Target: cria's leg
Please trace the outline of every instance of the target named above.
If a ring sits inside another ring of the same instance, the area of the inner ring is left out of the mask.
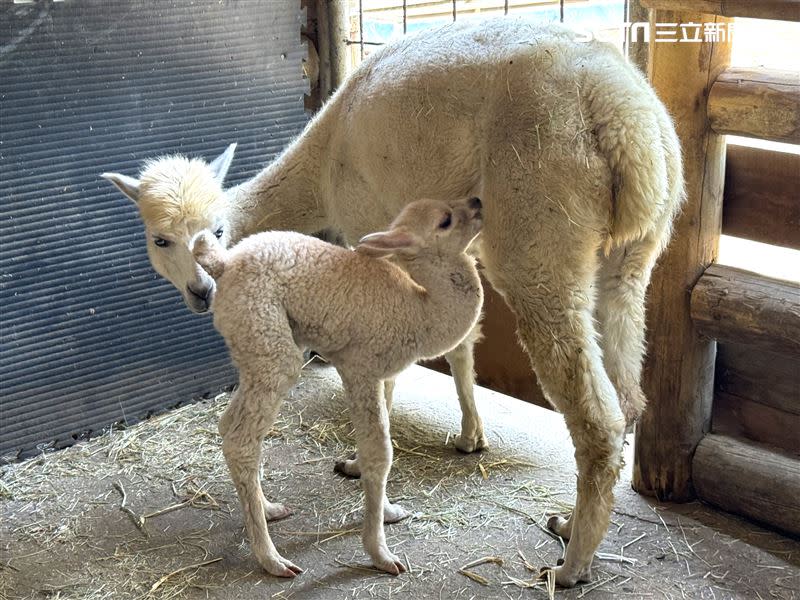
[[[377,568],[394,575],[405,571],[404,563],[387,548],[382,521],[387,513],[394,521],[405,517],[406,513],[400,506],[390,504],[386,496],[386,483],[392,460],[392,449],[389,431],[388,411],[381,397],[379,382],[370,382],[342,374],[350,403],[352,420],[354,425],[361,470],[361,481],[365,496],[365,508],[362,538],[366,550]]]
[[[292,510],[288,508],[283,504],[270,502],[264,497],[262,492],[262,503],[266,520],[269,521],[284,519],[292,514]],[[230,419],[236,414],[236,410],[230,410],[230,406],[240,401],[238,397],[240,393],[238,387],[232,394],[229,403],[229,410],[226,410],[220,421],[219,428],[220,433],[224,436],[230,427]]]
[[[223,452],[239,498],[252,551],[261,566],[272,575],[290,578],[302,572],[300,568],[279,554],[270,538],[267,526],[267,518],[279,518],[289,513],[282,505],[268,502],[261,489],[259,468],[263,438],[272,426],[285,395],[297,378],[301,361],[300,351],[295,347],[290,336],[283,337],[276,331],[275,336],[266,341],[255,335],[250,340],[242,336],[231,341],[231,353],[240,371],[240,386],[220,422],[220,432],[223,437]],[[285,332],[290,333],[287,323]]]
[[[643,358],[645,351],[645,295],[652,269],[661,246],[660,241],[654,233],[641,240],[633,242],[622,248],[615,248],[609,256],[601,258],[601,267],[598,278],[597,317],[605,368],[618,393],[620,404],[628,426],[632,426],[644,410],[646,399],[640,385]]]
[[[571,514],[568,518],[566,518],[559,516],[552,516],[548,521],[547,525],[549,529],[567,541],[570,539],[572,531],[572,525],[573,519]]]
[[[474,346],[480,335],[480,327],[478,323],[461,344],[446,354],[445,357],[450,367],[455,383],[462,414],[461,432],[455,441],[456,448],[461,451],[467,453],[478,451],[488,446],[484,433],[483,424],[475,406],[474,395]]]
[[[353,453],[348,459],[335,463],[334,467],[334,471],[350,478],[359,478],[361,473],[356,453]],[[387,379],[382,382],[382,391],[387,411],[390,415],[393,401],[393,394],[395,383],[395,379]],[[385,523],[390,523],[395,522],[395,520],[386,520]],[[392,518],[388,514],[386,518]]]

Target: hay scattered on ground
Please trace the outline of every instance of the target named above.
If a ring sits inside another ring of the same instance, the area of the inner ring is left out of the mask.
[[[41,557],[73,553],[90,556],[85,569],[42,581],[29,598],[72,600],[202,598],[245,583],[256,590],[281,586],[269,595],[275,598],[301,598],[300,583],[265,579],[244,542],[236,497],[222,455],[217,423],[229,397],[225,394],[180,408],[126,429],[117,429],[75,447],[0,468],[0,600],[22,598],[4,590],[3,581],[13,581],[22,566]],[[539,566],[551,564],[564,553],[564,542],[544,528],[550,514],[570,512],[572,499],[559,489],[542,484],[540,475],[549,468],[522,457],[491,452],[465,456],[453,452],[452,436],[435,437],[415,423],[413,413],[394,421],[394,463],[388,488],[389,497],[414,512],[401,526],[386,527],[389,546],[406,562],[408,573],[397,579],[371,569],[360,545],[361,496],[357,482],[336,478],[304,497],[303,517],[269,525],[279,548],[309,545],[336,571],[352,574],[345,584],[320,583],[336,597],[389,598],[441,579],[441,598],[499,597],[578,598],[606,593],[606,597],[681,597],[684,588],[664,589],[641,573],[642,563],[628,554],[658,538],[664,545],[663,562],[668,560],[702,583],[686,589],[708,589],[722,599],[734,575],[719,566],[692,537],[693,527],[681,521],[669,525],[657,510],[647,532],[623,530],[623,523],[617,524],[618,551],[598,553],[593,581],[569,591],[555,589],[551,570],[540,576]],[[292,502],[298,479],[331,470],[334,462],[353,452],[352,428],[346,411],[334,410],[341,391],[313,366],[295,388],[263,445],[268,457],[262,484],[276,500]],[[789,599],[800,582],[797,572],[766,563],[759,568],[775,575],[769,597]],[[189,515],[199,526],[173,534],[169,528],[172,519]],[[221,527],[240,542],[231,556],[231,546],[220,546]],[[103,534],[110,519],[126,521],[112,530],[126,533]],[[243,563],[238,571],[220,567],[223,560]],[[314,403],[305,397],[308,393],[327,395]],[[424,551],[407,551],[412,544],[422,545]]]

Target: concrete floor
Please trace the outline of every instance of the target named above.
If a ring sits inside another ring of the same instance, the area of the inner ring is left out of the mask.
[[[0,472],[0,599],[263,598],[548,598],[548,590],[531,569],[553,564],[562,554],[562,544],[541,529],[549,512],[569,510],[574,495],[574,465],[569,437],[560,415],[486,390],[476,394],[491,449],[468,457],[455,452],[452,439],[458,431],[460,415],[451,378],[415,366],[398,381],[392,427],[396,460],[389,481],[389,495],[415,515],[387,528],[388,545],[411,566],[409,573],[395,578],[372,570],[359,542],[360,495],[358,482],[338,477],[332,470],[333,460],[348,453],[351,438],[339,380],[332,368],[311,365],[293,391],[265,445],[264,489],[268,497],[294,508],[292,517],[269,526],[278,550],[307,571],[292,581],[266,576],[251,557],[243,538],[241,513],[219,451],[216,423],[227,397],[192,405],[67,450],[7,467]],[[613,521],[594,566],[594,581],[571,590],[555,590],[555,598],[796,598],[800,587],[800,543],[699,504],[658,505],[630,490],[630,456],[617,489]],[[466,569],[473,577],[459,571],[464,565],[487,556],[494,560]],[[140,530],[133,522],[140,515],[149,515]],[[129,513],[119,510],[124,489]]]

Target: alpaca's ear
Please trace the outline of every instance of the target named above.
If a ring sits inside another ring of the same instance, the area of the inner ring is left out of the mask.
[[[237,144],[235,143],[231,143],[224,152],[210,163],[209,166],[214,173],[214,175],[221,187],[231,164]]]
[[[413,235],[405,231],[397,229],[393,229],[388,231],[369,234],[360,239],[356,249],[359,253],[371,256],[380,257],[395,254],[409,254],[414,252],[418,247],[417,241]]]
[[[115,173],[104,173],[100,175],[114,184],[120,191],[134,202],[137,203],[139,199],[139,189],[140,183],[138,179],[121,174]]]

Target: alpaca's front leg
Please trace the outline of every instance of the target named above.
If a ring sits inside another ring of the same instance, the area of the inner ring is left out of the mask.
[[[334,471],[350,478],[360,478],[361,472],[358,460],[357,453],[352,453],[349,458],[335,463],[334,467]],[[395,379],[388,379],[381,382],[381,391],[387,411],[390,415],[393,401],[393,394],[395,383]],[[395,521],[387,520],[385,522],[390,523]]]
[[[462,452],[469,453],[481,450],[488,446],[484,433],[482,421],[476,409],[474,398],[474,346],[480,335],[480,326],[478,323],[464,340],[455,348],[444,355],[448,363],[454,380],[462,413],[461,432],[455,441],[456,448]]]
[[[356,453],[352,453],[348,459],[335,463],[334,467],[334,471],[351,478],[358,478],[362,475]],[[393,394],[395,383],[395,379],[387,379],[382,382],[381,389],[388,415],[392,412]],[[384,521],[388,523],[394,522],[390,520]]]
[[[371,383],[343,376],[347,393],[350,400],[351,415],[355,431],[361,471],[361,480],[365,495],[364,523],[362,537],[365,548],[377,568],[394,575],[405,571],[405,567],[398,557],[391,553],[386,543],[383,525],[384,515],[388,515],[395,521],[403,518],[408,515],[402,507],[390,503],[386,497],[386,483],[392,460],[392,449],[389,431],[388,411],[385,404],[381,399],[379,382]]]

